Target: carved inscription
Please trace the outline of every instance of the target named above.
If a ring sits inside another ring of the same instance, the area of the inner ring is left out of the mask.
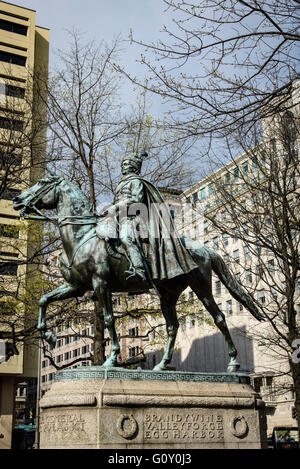
[[[145,414],[144,423],[144,440],[166,440],[174,442],[191,441],[224,441],[224,431],[223,416],[214,414],[193,412],[188,413],[179,413],[171,412],[167,414],[160,414],[152,412]]]
[[[85,428],[86,424],[85,420],[81,414],[72,414],[50,415],[41,415],[41,419],[40,423],[41,433],[46,434],[47,438],[50,437],[57,439],[59,438],[64,439],[69,438],[72,434],[72,439],[76,438],[81,438],[86,436]]]

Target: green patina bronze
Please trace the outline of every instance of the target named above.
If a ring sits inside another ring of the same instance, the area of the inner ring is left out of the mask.
[[[230,272],[220,255],[192,240],[180,237],[177,233],[168,209],[157,189],[139,175],[144,154],[140,155],[131,154],[124,157],[122,161],[122,178],[116,190],[114,204],[101,216],[96,216],[91,209],[88,199],[76,185],[52,173],[14,199],[14,208],[21,211],[21,215],[38,220],[50,220],[41,210],[55,209],[62,243],[61,270],[65,283],[53,291],[42,296],[39,302],[39,312],[38,329],[42,332],[42,336],[52,345],[57,341],[55,335],[46,329],[46,306],[55,301],[82,296],[88,291],[94,291],[101,305],[104,317],[105,325],[109,332],[112,345],[110,355],[103,365],[104,369],[117,366],[117,358],[120,352],[120,347],[115,328],[111,295],[115,292],[146,292],[153,287],[160,298],[162,313],[166,321],[168,341],[162,361],[153,369],[157,371],[167,370],[172,358],[177,332],[179,326],[176,314],[176,303],[181,293],[188,287],[194,291],[213,318],[216,325],[222,333],[228,346],[230,359],[227,371],[234,372],[238,370],[237,351],[229,332],[224,315],[215,303],[212,293],[212,271],[217,275],[235,299],[245,306],[257,320],[263,319],[252,299],[241,286]],[[145,219],[130,208],[147,207],[149,216]],[[148,225],[143,233],[142,225],[146,221]]]

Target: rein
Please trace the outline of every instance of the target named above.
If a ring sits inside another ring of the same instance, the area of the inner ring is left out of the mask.
[[[45,195],[46,194],[54,187],[55,191],[54,192],[54,199],[55,201],[56,193],[56,189],[59,184],[63,181],[63,177],[58,180],[54,181],[54,182],[49,184],[48,187],[41,187],[41,189],[37,191],[31,199],[20,212],[20,216],[24,218],[25,219],[38,220],[55,222],[59,219],[56,217],[51,217],[47,216],[40,211],[35,205],[36,202],[41,195]],[[26,213],[28,209],[38,214],[38,216],[31,215]]]

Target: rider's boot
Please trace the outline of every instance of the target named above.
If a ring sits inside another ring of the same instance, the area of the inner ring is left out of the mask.
[[[135,246],[127,246],[128,253],[129,255],[129,259],[131,263],[130,269],[125,272],[130,274],[128,278],[135,277],[140,280],[147,281],[146,272],[143,263],[143,261],[137,247]]]

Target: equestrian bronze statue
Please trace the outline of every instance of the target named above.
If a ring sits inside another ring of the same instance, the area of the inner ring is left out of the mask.
[[[46,318],[47,307],[51,302],[82,296],[88,291],[94,291],[101,306],[106,327],[109,333],[112,345],[110,355],[102,366],[115,368],[120,350],[119,340],[115,328],[112,304],[112,293],[121,292],[135,293],[146,292],[154,288],[161,302],[161,310],[166,322],[168,342],[161,362],[155,366],[154,370],[166,370],[171,361],[179,325],[176,313],[176,304],[181,293],[188,287],[192,289],[213,318],[216,325],[222,333],[228,346],[230,359],[227,370],[231,372],[238,370],[237,351],[229,332],[224,315],[217,306],[212,294],[212,271],[216,274],[235,299],[248,309],[257,320],[264,320],[251,297],[242,287],[228,269],[220,255],[192,240],[178,235],[168,207],[155,187],[139,175],[144,155],[129,154],[124,156],[122,162],[122,178],[116,189],[114,204],[100,216],[95,215],[86,196],[82,192],[77,185],[51,172],[48,177],[39,180],[35,185],[14,199],[14,208],[21,211],[20,215],[29,218],[43,220],[50,220],[41,210],[56,210],[62,248],[60,268],[65,283],[40,298],[38,326],[43,338],[51,344],[55,344],[56,340],[54,333],[47,331]]]

